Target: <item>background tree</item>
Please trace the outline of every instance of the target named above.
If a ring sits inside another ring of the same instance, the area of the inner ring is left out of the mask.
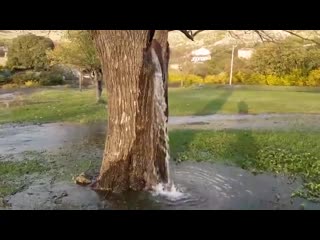
[[[92,38],[89,32],[84,30],[79,31],[68,31],[66,34],[66,41],[61,44],[54,49],[50,54],[51,59],[53,63],[59,63],[71,65],[77,67],[80,71],[80,77],[79,81],[80,89],[81,91],[81,85],[84,71],[88,71],[92,73],[96,86],[96,93],[97,101],[100,101],[102,92],[102,76],[100,72],[101,67],[100,60],[97,55],[96,49],[92,40]]]
[[[319,67],[320,59],[320,51],[319,46],[306,44],[303,40],[290,37],[283,41],[275,43],[268,43],[260,45],[257,49],[250,61],[252,67],[254,71],[263,74],[270,74],[274,75],[281,76],[288,74],[295,70],[300,70],[303,75],[307,75],[310,71],[315,69]]]
[[[13,42],[9,45],[7,66],[13,69],[26,69],[43,70],[49,68],[49,60],[47,55],[47,51],[54,48],[54,44],[51,39],[45,37],[39,36],[32,34],[27,34],[25,35],[21,35],[11,41]]]

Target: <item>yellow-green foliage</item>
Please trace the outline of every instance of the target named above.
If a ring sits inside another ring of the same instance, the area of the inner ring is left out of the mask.
[[[187,86],[195,84],[202,84],[203,82],[203,78],[199,76],[191,74],[187,75],[186,75],[184,83],[184,85],[188,85]]]
[[[25,82],[25,86],[28,87],[36,87],[40,86],[39,82],[35,80],[29,80]]]
[[[204,82],[210,84],[225,84],[228,80],[228,74],[224,72],[221,73],[217,75],[209,75],[205,77]]]
[[[289,74],[280,76],[272,74],[265,74],[253,73],[251,74],[240,71],[236,72],[233,76],[233,84],[258,85],[283,86],[320,86],[320,69],[314,70],[309,72],[308,76],[304,75],[301,69],[295,69]],[[189,86],[195,84],[227,84],[229,80],[229,74],[225,72],[215,75],[207,75],[204,79],[197,75],[190,74],[186,75],[179,73],[169,73],[169,82],[174,83],[183,81],[183,86]]]
[[[169,74],[169,81],[170,83],[174,83],[181,82],[183,79],[184,81],[186,76],[184,74],[171,72]]]
[[[3,89],[10,89],[19,88],[19,85],[14,83],[10,84],[5,84],[0,87]]]
[[[310,72],[308,77],[306,81],[306,85],[309,86],[320,86],[320,69],[316,69],[318,70],[314,70]]]

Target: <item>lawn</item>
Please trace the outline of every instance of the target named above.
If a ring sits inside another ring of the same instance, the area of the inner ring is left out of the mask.
[[[304,182],[303,188],[296,193],[300,196],[306,197],[312,200],[320,200],[320,132],[284,131],[260,131],[232,130],[213,131],[203,130],[175,130],[170,133],[170,139],[171,155],[174,160],[178,162],[190,160],[191,161],[201,161],[218,162],[239,167],[256,173],[263,172],[271,172],[277,174],[285,174],[294,177],[301,177]]]
[[[316,88],[282,87],[239,87],[235,88],[221,87],[205,87],[200,89],[190,88],[183,88],[169,89],[169,108],[171,116],[196,115],[203,115],[219,113],[228,114],[239,113],[239,109],[244,112],[253,114],[264,113],[320,113],[320,90]],[[94,90],[85,90],[81,93],[76,89],[67,89],[44,90],[25,97],[25,105],[21,106],[12,107],[8,109],[0,106],[0,123],[25,122],[36,123],[66,121],[77,122],[90,122],[106,120],[106,109],[104,104],[95,104]],[[244,105],[246,109],[242,109]]]

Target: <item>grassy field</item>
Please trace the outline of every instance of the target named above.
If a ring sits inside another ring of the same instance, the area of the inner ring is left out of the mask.
[[[219,113],[223,113],[228,114],[241,112],[241,106],[246,106],[245,113],[253,114],[262,113],[320,113],[320,90],[315,88],[279,87],[243,87],[239,88],[217,87],[206,87],[200,89],[190,88],[182,89],[178,88],[169,90],[169,106],[171,116],[195,115],[203,115]],[[0,106],[0,123],[25,122],[36,123],[66,121],[77,122],[89,122],[106,120],[106,109],[104,104],[95,104],[95,90],[87,90],[80,92],[76,89],[67,89],[44,90],[27,96],[23,98],[24,105],[6,108]]]
[[[179,88],[170,90],[170,111],[172,115],[202,115],[218,113],[239,113],[239,105],[244,104],[248,106],[248,113],[254,114],[261,113],[320,113],[320,105],[318,104],[320,100],[320,89],[288,87],[248,87],[238,87],[234,88],[222,87],[207,87],[200,89],[194,89],[190,88],[184,89]]]
[[[92,90],[85,90],[81,92],[76,89],[53,89],[51,90],[45,90],[33,93],[34,94],[23,96],[22,106],[14,106],[7,109],[6,108],[0,109],[0,123],[35,123],[58,122],[64,121],[73,122],[79,122],[83,123],[106,120],[106,108],[105,104],[97,104],[95,101],[95,92]]]
[[[319,200],[320,196],[320,132],[290,132],[260,131],[230,130],[226,131],[177,130],[170,132],[170,140],[171,154],[174,160],[178,162],[189,160],[219,162],[240,167],[256,173],[265,172],[269,172],[277,174],[285,174],[294,177],[301,177],[304,182],[303,188],[295,193],[300,196],[308,198],[312,200]]]

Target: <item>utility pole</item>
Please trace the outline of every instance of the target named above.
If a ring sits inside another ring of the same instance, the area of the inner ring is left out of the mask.
[[[234,44],[232,50],[231,64],[230,75],[229,84],[231,87],[232,84],[233,70],[234,54],[234,52],[235,46]]]

